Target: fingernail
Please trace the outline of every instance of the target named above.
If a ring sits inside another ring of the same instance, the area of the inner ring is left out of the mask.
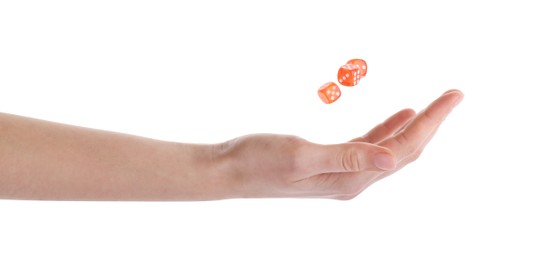
[[[460,91],[460,93],[454,102],[454,107],[456,107],[463,99],[463,95]]]
[[[380,153],[376,155],[375,154],[374,162],[375,166],[383,170],[391,170],[395,169],[396,165],[396,162],[393,156],[389,154],[384,153]]]
[[[452,92],[457,91],[454,89],[450,89],[452,90],[448,90],[441,95],[443,96]]]
[[[454,101],[453,106],[455,107],[462,101],[463,97],[463,93],[461,91],[454,89],[450,90],[449,90],[443,93],[442,96],[447,95],[451,93],[457,92],[456,93],[458,94],[455,100]]]

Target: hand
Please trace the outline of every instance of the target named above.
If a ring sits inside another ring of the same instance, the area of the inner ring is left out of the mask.
[[[342,144],[328,145],[315,144],[295,136],[266,134],[250,135],[237,138],[216,146],[216,160],[227,180],[228,197],[312,197],[342,199],[352,199],[371,184],[399,170],[409,163],[415,161],[432,138],[443,120],[462,99],[463,95],[459,90],[449,90],[417,115],[410,109],[403,110],[390,117],[363,136]]]

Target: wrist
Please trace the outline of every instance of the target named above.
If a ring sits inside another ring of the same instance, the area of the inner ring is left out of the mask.
[[[172,180],[175,191],[175,200],[208,200],[225,199],[235,197],[233,186],[235,182],[231,177],[230,160],[228,153],[224,149],[224,143],[218,144],[193,144],[173,143],[173,151],[175,160]]]

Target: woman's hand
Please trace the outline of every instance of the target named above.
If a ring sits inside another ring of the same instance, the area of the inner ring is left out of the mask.
[[[449,90],[417,115],[410,109],[403,110],[390,117],[363,136],[342,144],[328,145],[315,144],[295,136],[266,134],[260,134],[243,136],[215,146],[215,163],[226,177],[227,197],[312,197],[342,199],[352,199],[367,187],[376,181],[390,175],[417,159],[444,119],[462,99],[463,95],[459,90]]]

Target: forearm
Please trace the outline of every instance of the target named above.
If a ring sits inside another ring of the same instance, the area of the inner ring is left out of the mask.
[[[0,113],[0,198],[17,199],[86,200],[198,200],[222,198],[226,196],[224,177],[220,176],[214,164],[213,146],[175,143],[122,134],[60,124]]]

